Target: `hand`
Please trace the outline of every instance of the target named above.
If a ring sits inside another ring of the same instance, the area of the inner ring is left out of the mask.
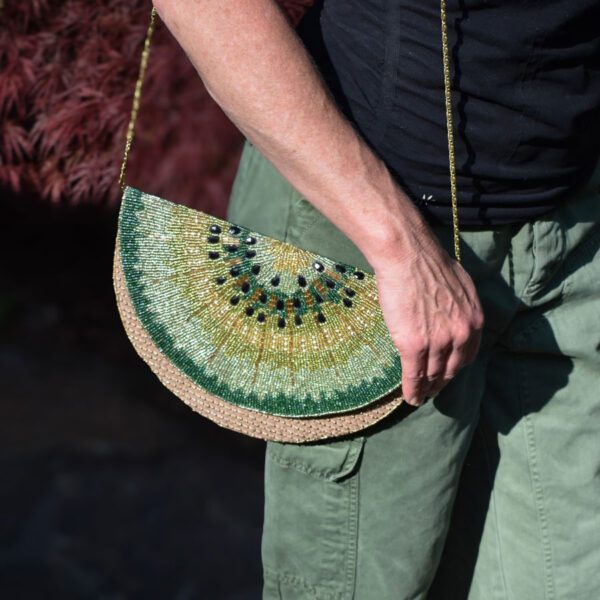
[[[412,238],[413,250],[410,255],[389,252],[372,261],[377,281],[380,305],[391,336],[400,354],[402,369],[402,392],[407,403],[419,406],[424,398],[437,394],[456,374],[461,368],[474,360],[479,349],[484,321],[484,314],[472,279],[459,262],[450,256],[439,243],[434,233],[424,229]]]

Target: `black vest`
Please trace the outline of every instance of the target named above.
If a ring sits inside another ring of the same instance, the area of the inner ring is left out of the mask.
[[[533,219],[553,208],[588,180],[600,155],[600,2],[596,0],[448,0],[448,28],[451,57],[460,225],[490,226]],[[317,0],[298,26],[298,32],[342,110],[375,153],[382,158],[397,181],[432,223],[451,223],[451,209],[444,96],[439,2],[435,0]]]

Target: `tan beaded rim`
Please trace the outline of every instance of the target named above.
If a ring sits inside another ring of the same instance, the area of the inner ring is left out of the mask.
[[[113,281],[118,310],[128,338],[141,358],[145,361],[164,386],[195,411],[221,426],[263,440],[298,443],[337,437],[361,430],[381,420],[402,403],[401,387],[373,403],[356,411],[324,417],[298,418],[276,416],[237,406],[209,393],[195,383],[172,363],[159,349],[143,326],[137,315],[129,294],[121,262],[118,239],[115,245],[113,265]]]

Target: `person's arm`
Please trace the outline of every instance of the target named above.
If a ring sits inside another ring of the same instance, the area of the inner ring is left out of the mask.
[[[422,214],[394,181],[384,163],[369,148],[338,108],[306,50],[275,0],[155,0],[154,5],[160,17],[176,38],[197,70],[208,92],[241,131],[299,192],[356,244],[375,271],[382,310],[392,337],[401,355],[403,370],[403,391],[409,402],[419,404],[425,394],[430,395],[476,355],[483,316],[471,279],[461,266],[441,247]],[[435,385],[427,387],[427,374]]]

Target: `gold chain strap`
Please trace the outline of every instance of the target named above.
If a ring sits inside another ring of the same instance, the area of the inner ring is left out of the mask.
[[[443,54],[444,80],[444,89],[446,113],[446,119],[448,142],[448,148],[451,194],[454,241],[454,248],[456,260],[460,262],[459,230],[458,225],[457,192],[455,161],[454,135],[451,96],[450,69],[450,62],[448,46],[446,9],[446,0],[440,0],[442,44]]]
[[[454,239],[454,249],[456,260],[460,262],[459,228],[458,223],[457,192],[453,127],[450,74],[450,61],[448,47],[446,7],[446,0],[440,0],[442,44],[443,54],[444,86],[447,132],[452,208],[452,216]],[[155,26],[157,12],[153,6],[142,53],[138,77],[136,82],[130,119],[127,131],[125,149],[119,177],[119,184],[122,191],[125,187],[124,179],[127,161],[134,135],[134,130],[140,104],[142,86],[150,51],[150,45]]]
[[[146,35],[140,63],[139,71],[134,92],[132,108],[126,136],[126,142],[125,149],[120,171],[119,183],[122,192],[126,185],[124,181],[127,162],[134,135],[134,129],[139,109],[143,82],[150,52],[150,46],[152,37],[155,27],[155,22],[157,13],[153,5],[150,20]]]

